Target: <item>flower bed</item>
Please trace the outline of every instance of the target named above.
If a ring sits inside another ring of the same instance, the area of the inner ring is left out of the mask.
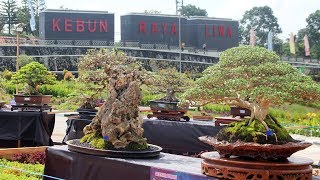
[[[26,148],[14,148],[0,149],[0,163],[0,173],[1,179],[11,179],[15,180],[16,179],[22,180],[27,179],[42,179],[42,175],[44,170],[45,156],[45,151],[46,147],[28,147]]]

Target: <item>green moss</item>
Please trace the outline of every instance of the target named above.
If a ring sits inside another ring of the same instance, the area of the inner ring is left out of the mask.
[[[292,142],[293,140],[292,138],[286,130],[285,128],[281,127],[277,121],[274,118],[270,117],[265,120],[265,121],[269,127],[269,128],[273,130],[277,137],[277,141],[274,135],[267,138],[266,137],[266,130],[262,123],[258,120],[254,120],[250,125],[247,125],[249,121],[250,120],[246,120],[238,122],[234,122],[228,125],[227,127],[220,130],[217,136],[218,140],[224,140],[230,142],[235,142],[239,140],[241,141],[248,142],[256,142],[262,144],[284,144],[288,142]]]
[[[83,143],[90,143],[91,142],[94,137],[95,139],[95,134],[93,133],[89,134],[87,134],[80,139],[80,142]]]
[[[140,144],[135,142],[131,142],[125,149],[132,151],[139,151],[144,150],[148,148],[148,144],[146,143],[144,143]]]
[[[94,147],[98,149],[105,149],[106,145],[105,140],[101,137],[95,137],[97,138],[93,138],[90,144]]]
[[[88,134],[81,138],[80,141],[82,143],[88,143],[93,147],[99,149],[104,149],[117,150],[110,141],[105,141],[101,135],[99,136],[98,134],[98,136],[93,133],[89,134]],[[117,149],[119,150],[138,151],[144,150],[148,148],[148,144],[147,144],[145,139],[143,137],[140,142],[142,143],[133,142],[129,143],[130,144],[126,147],[122,149]]]

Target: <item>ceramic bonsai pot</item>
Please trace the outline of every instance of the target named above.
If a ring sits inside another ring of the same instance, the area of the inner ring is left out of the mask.
[[[31,104],[44,105],[48,105],[50,103],[51,99],[52,96],[50,95],[14,95],[15,100],[16,104]]]
[[[260,144],[252,142],[243,142],[239,141],[231,143],[224,141],[220,141],[213,137],[205,136],[199,138],[199,140],[213,146],[220,155],[222,157],[228,158],[233,155],[233,156],[246,157],[255,159],[274,160],[284,160],[289,157],[294,153],[298,151],[302,150],[312,145],[311,143],[298,141],[294,142],[289,142],[285,144]]]

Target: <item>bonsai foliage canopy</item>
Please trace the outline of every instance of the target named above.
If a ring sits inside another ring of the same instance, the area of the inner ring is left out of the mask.
[[[12,76],[12,82],[15,83],[26,83],[27,87],[25,91],[25,94],[30,95],[39,95],[39,88],[41,85],[48,84],[54,84],[56,80],[55,76],[49,71],[47,69],[44,65],[39,63],[40,62],[32,62],[22,67],[21,68],[17,73]]]
[[[167,69],[162,69],[153,74],[153,79],[152,77],[153,82],[151,84],[153,91],[157,92],[166,93],[166,96],[160,100],[171,102],[177,102],[178,100],[175,95],[176,92],[183,92],[187,89],[192,86],[193,82],[186,74],[178,72],[175,68],[165,68]]]
[[[320,86],[309,77],[300,72],[292,66],[280,60],[279,56],[272,52],[260,47],[241,46],[226,50],[220,55],[220,60],[217,64],[206,69],[201,78],[197,80],[194,88],[190,89],[184,94],[184,98],[193,102],[195,101],[201,104],[206,104],[212,102],[224,102],[230,105],[235,105],[244,108],[250,109],[252,113],[251,120],[256,119],[262,122],[268,131],[268,127],[264,122],[269,112],[270,105],[280,105],[286,102],[307,102],[318,101],[320,98]]]

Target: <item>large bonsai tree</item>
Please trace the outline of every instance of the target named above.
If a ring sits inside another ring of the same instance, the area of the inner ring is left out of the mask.
[[[269,136],[273,136],[275,132],[279,138],[275,137],[274,141],[288,141],[292,140],[283,128],[278,124],[274,118],[269,115],[269,108],[273,105],[281,105],[285,102],[297,102],[316,101],[320,99],[320,86],[309,77],[301,73],[297,69],[286,63],[281,61],[279,57],[275,53],[259,47],[241,46],[226,50],[221,54],[219,63],[206,69],[203,76],[196,81],[196,86],[185,93],[183,97],[191,102],[197,102],[202,104],[222,102],[251,110],[251,119],[241,125],[231,124],[222,136],[230,141],[235,141],[239,138],[246,141],[250,141],[265,142],[265,140],[258,140],[257,136],[265,136],[267,140]],[[242,126],[251,127],[246,129]],[[258,120],[259,122],[253,121]]]
[[[17,73],[13,75],[11,79],[13,83],[26,83],[27,85],[26,89],[25,90],[25,94],[30,95],[38,95],[40,94],[39,89],[41,85],[48,84],[54,84],[56,79],[54,75],[49,71],[47,69],[44,65],[39,63],[40,62],[32,62],[22,67]]]
[[[143,131],[141,127],[142,123],[142,119],[139,114],[138,106],[141,99],[141,93],[140,86],[144,81],[145,74],[142,70],[141,66],[129,59],[124,53],[116,51],[110,51],[102,48],[101,50],[89,53],[88,58],[84,58],[79,65],[80,66],[87,70],[97,74],[91,76],[91,78],[97,78],[101,80],[101,86],[108,85],[108,99],[100,108],[96,116],[89,125],[87,125],[84,129],[85,136],[81,140],[81,142],[86,142],[97,148],[114,148],[118,149],[122,148],[137,149],[143,149],[147,147],[146,139],[142,137]],[[99,74],[101,76],[95,76]],[[90,76],[86,77],[90,79]]]
[[[153,74],[153,79],[152,86],[153,91],[163,93],[167,93],[165,94],[167,95],[159,100],[170,102],[177,102],[178,100],[175,94],[177,92],[182,92],[186,91],[187,88],[191,87],[191,86],[193,82],[186,74],[178,72],[175,68],[165,68],[167,69],[162,69]]]

